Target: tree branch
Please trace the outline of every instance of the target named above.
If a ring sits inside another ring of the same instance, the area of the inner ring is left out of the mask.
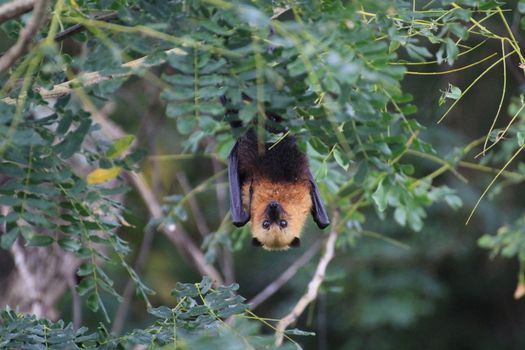
[[[0,57],[0,72],[7,70],[27,49],[37,32],[46,20],[45,12],[49,4],[49,0],[40,0],[35,2],[34,7],[33,14],[27,24],[20,33],[17,41],[4,55]]]
[[[320,259],[314,275],[308,286],[306,293],[301,297],[294,307],[291,312],[281,319],[277,324],[275,338],[275,345],[278,346],[282,345],[285,330],[290,324],[294,323],[312,301],[316,299],[321,285],[324,280],[327,267],[334,255],[336,239],[338,234],[336,230],[339,215],[336,210],[332,223],[332,229],[326,241],[325,247],[325,251]]]
[[[81,24],[76,24],[56,34],[54,38],[55,41],[61,41],[72,35],[82,31],[85,29],[85,26]],[[105,13],[97,15],[92,18],[93,20],[104,21],[108,21],[114,19],[118,17],[118,13],[116,12],[108,12],[110,13]]]
[[[194,196],[190,196],[188,199],[188,203],[190,207],[194,217],[197,228],[202,238],[204,238],[211,232],[206,222],[205,217],[196,200]],[[182,173],[176,173],[175,176],[177,180],[181,186],[183,190],[186,195],[192,191],[192,189],[186,174]]]
[[[222,278],[219,272],[211,265],[207,263],[203,253],[180,226],[172,225],[162,225],[160,229],[173,243],[187,255],[201,274],[209,276],[216,284],[223,284]],[[135,173],[128,172],[127,177],[138,191],[147,207],[152,217],[156,219],[159,219],[163,217],[161,206],[146,182],[142,175]]]
[[[4,4],[0,6],[0,24],[11,19],[12,19],[32,10],[35,4],[35,0],[15,0]]]
[[[308,250],[307,249],[299,259],[295,260],[280,276],[266,287],[264,289],[248,302],[251,310],[255,309],[279,290],[284,285],[305,265],[318,253],[321,247],[322,240],[318,239]]]
[[[74,90],[74,85],[81,85],[85,87],[91,86],[99,83],[105,81],[120,77],[126,77],[134,74],[133,68],[148,68],[159,65],[165,62],[165,60],[158,60],[153,63],[146,63],[147,56],[122,64],[122,67],[127,68],[131,68],[131,70],[126,72],[104,75],[98,72],[93,72],[85,73],[74,79],[56,85],[50,90],[39,87],[34,88],[34,91],[40,94],[43,99],[59,98],[71,94]],[[171,54],[184,55],[188,54],[184,50],[177,48],[167,50],[163,52],[166,54]],[[1,101],[8,104],[14,105],[16,104],[16,100],[12,98],[4,98],[0,100]]]

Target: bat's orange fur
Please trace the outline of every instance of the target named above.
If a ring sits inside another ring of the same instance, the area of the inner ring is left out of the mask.
[[[252,193],[250,209],[251,217],[251,228],[253,237],[257,239],[265,249],[272,250],[287,250],[294,238],[299,238],[307,217],[312,209],[312,201],[310,193],[311,186],[308,180],[299,181],[291,183],[276,183],[264,178],[256,178],[251,183],[246,181],[243,185],[243,204],[247,211],[250,200],[250,185],[252,188]],[[284,211],[281,218],[288,222],[287,228],[282,228],[273,223],[269,230],[263,229],[262,223],[265,219],[265,213],[268,203],[272,201],[277,201],[281,206]]]

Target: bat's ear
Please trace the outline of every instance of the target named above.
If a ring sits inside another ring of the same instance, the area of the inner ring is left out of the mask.
[[[311,172],[309,170],[309,175],[311,187],[311,191],[312,203],[313,203],[311,212],[314,220],[319,228],[323,229],[329,225],[330,223],[325,207],[319,192],[314,178]]]
[[[233,224],[238,227],[244,226],[250,219],[250,215],[249,211],[245,211],[242,205],[242,191],[241,184],[239,176],[238,157],[238,149],[240,143],[236,142],[228,158],[228,170],[230,193],[230,205],[232,220]]]
[[[262,247],[262,244],[257,238],[253,237],[252,240],[252,245],[256,247]]]
[[[299,238],[297,237],[295,237],[291,242],[289,245],[289,247],[294,248],[299,248],[301,244],[301,242]]]

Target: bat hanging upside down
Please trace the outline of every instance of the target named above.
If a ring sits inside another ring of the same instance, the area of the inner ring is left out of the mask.
[[[307,157],[298,150],[293,136],[287,136],[275,145],[265,144],[264,153],[259,155],[257,138],[253,130],[250,130],[236,142],[229,157],[229,174],[231,209],[232,221],[235,226],[241,227],[251,220],[252,240],[253,244],[269,250],[283,250],[300,245],[300,235],[308,215],[312,214],[314,220],[321,229],[329,225],[329,220],[315,181],[310,171]]]

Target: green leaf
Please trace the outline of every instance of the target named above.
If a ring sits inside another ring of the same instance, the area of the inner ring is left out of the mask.
[[[368,175],[369,171],[368,167],[368,163],[365,161],[361,161],[358,165],[356,173],[354,177],[354,179],[357,184],[361,184],[365,179]]]
[[[447,60],[449,64],[449,65],[453,65],[453,64],[457,57],[459,53],[459,50],[457,46],[453,40],[447,37],[446,42],[446,46]]]
[[[77,252],[82,246],[80,242],[79,241],[67,238],[62,238],[58,240],[58,245],[64,249],[65,250],[72,252]]]
[[[148,313],[158,318],[164,319],[168,319],[172,317],[173,317],[173,310],[165,306],[159,306],[161,307],[148,309]]]
[[[127,135],[125,136],[120,138],[116,140],[108,150],[106,153],[106,157],[111,160],[116,158],[122,154],[124,152],[131,146],[135,139],[136,138],[132,135]]]
[[[449,84],[449,90],[446,92],[445,97],[451,99],[456,100],[460,98],[462,93],[461,89],[451,84]]]
[[[57,127],[56,132],[60,135],[64,135],[69,129],[72,124],[73,120],[73,116],[74,117],[72,113],[66,113],[60,120],[60,121]]]
[[[461,97],[462,93],[461,89],[449,83],[448,88],[447,90],[443,91],[441,96],[439,100],[439,105],[441,105],[445,103],[447,98],[448,99],[457,100]]]
[[[345,159],[347,158],[345,154],[341,152],[338,148],[335,148],[334,151],[334,158],[337,164],[346,171],[348,171],[349,167],[349,162]]]
[[[14,227],[8,232],[4,234],[0,235],[0,247],[7,250],[11,248],[20,233],[20,229],[18,227]]]
[[[517,8],[520,14],[525,14],[525,0],[520,0],[518,3],[518,4]]]
[[[77,275],[81,277],[91,275],[93,272],[95,268],[95,265],[92,263],[83,263],[79,268],[77,272]]]
[[[419,61],[423,61],[427,58],[431,58],[433,56],[430,52],[426,47],[422,46],[418,46],[408,43],[405,47],[409,56],[414,59]]]
[[[69,132],[66,137],[61,143],[56,146],[57,150],[62,156],[64,159],[68,159],[81,149],[81,145],[91,126],[91,120],[87,118],[82,120],[78,128],[72,132]]]
[[[397,207],[394,213],[394,218],[398,224],[404,227],[405,226],[406,226],[407,219],[407,215],[406,210],[404,207]]]
[[[388,200],[388,190],[384,184],[384,180],[381,180],[375,192],[373,193],[372,198],[373,199],[376,206],[379,211],[382,212],[387,208]]]
[[[97,294],[95,293],[89,295],[86,302],[89,309],[94,312],[97,312],[99,308],[99,298]]]
[[[192,103],[171,103],[167,105],[166,115],[170,118],[177,118],[184,115],[193,113],[195,109],[195,105]]]
[[[45,235],[32,235],[34,236],[30,237],[27,243],[27,246],[33,246],[42,247],[51,245],[55,240],[53,239],[55,238]]]
[[[251,122],[251,121],[256,115],[257,111],[257,107],[255,103],[251,103],[249,104],[245,104],[241,110],[239,112],[239,116],[240,120],[244,122],[245,124]]]
[[[91,277],[84,277],[76,287],[77,291],[80,296],[84,296],[95,288],[96,284],[95,285],[95,280]]]
[[[199,105],[201,114],[208,114],[214,116],[219,116],[224,114],[225,112],[224,106],[220,103],[216,102],[208,102],[204,103],[204,102]]]
[[[183,135],[187,135],[191,133],[196,127],[197,125],[197,121],[195,117],[191,115],[188,115],[184,116],[180,116],[177,120],[177,130]]]
[[[478,245],[483,248],[491,249],[494,248],[496,242],[494,237],[491,235],[484,235],[478,239]]]
[[[463,203],[460,197],[454,194],[449,194],[451,195],[447,195],[445,198],[446,203],[453,209],[459,209],[463,204]]]
[[[393,53],[394,52],[401,46],[401,42],[397,40],[391,40],[390,44],[389,45],[389,50],[388,48],[389,53]]]
[[[9,207],[20,205],[21,201],[22,202],[20,198],[12,197],[8,196],[0,195],[0,205],[11,206]]]

